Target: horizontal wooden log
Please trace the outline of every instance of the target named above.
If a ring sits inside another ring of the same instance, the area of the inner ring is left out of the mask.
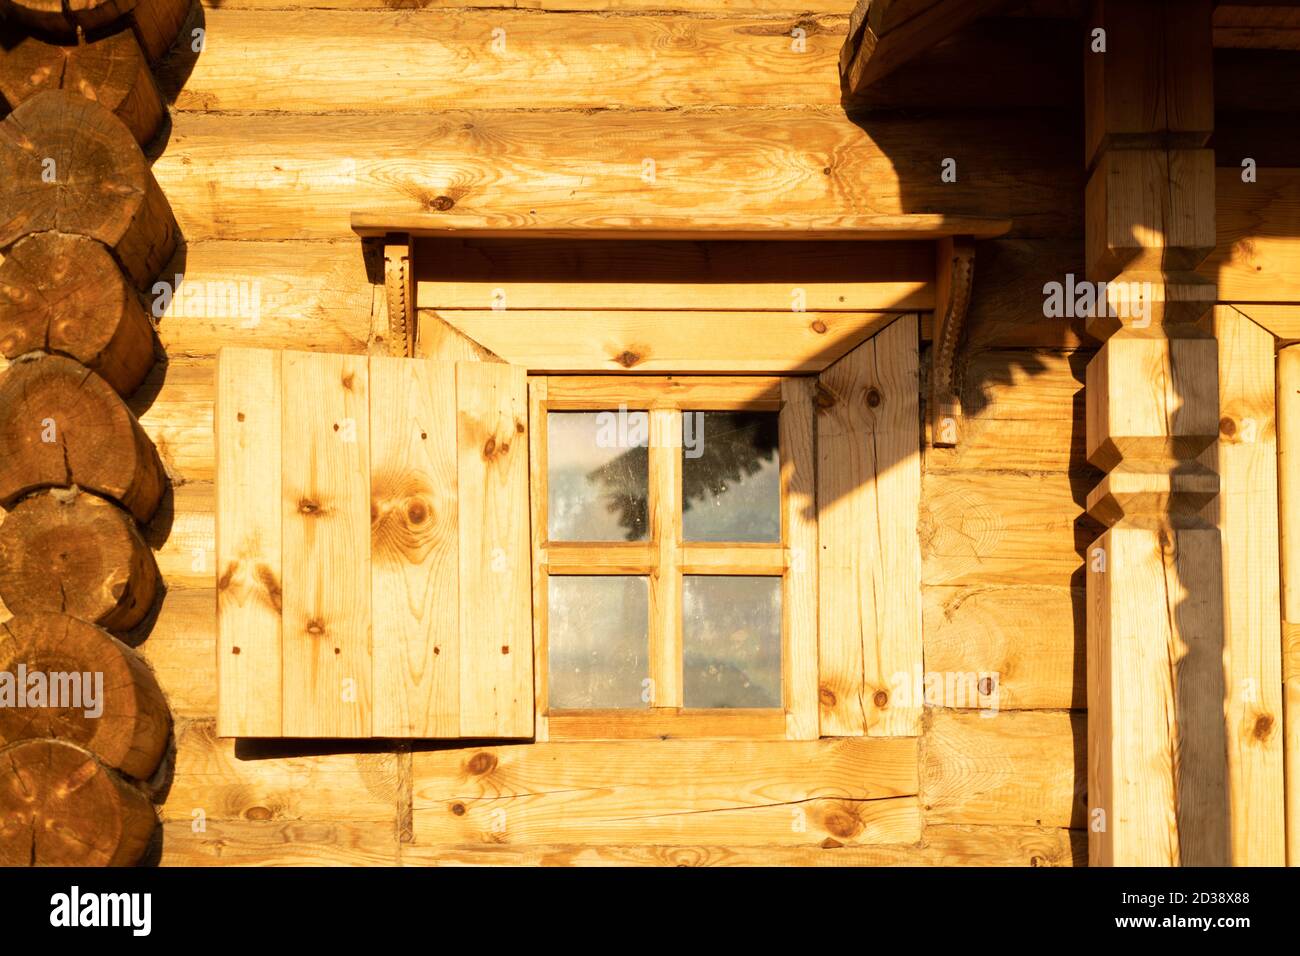
[[[214,241],[188,243],[183,260],[170,263],[157,280],[167,286],[168,295],[153,298],[159,338],[175,366],[186,356],[213,356],[220,347],[250,346],[345,353],[364,352],[370,330],[370,312],[378,298],[367,272],[366,258],[354,236],[337,242],[268,242]]]
[[[925,450],[925,466],[928,472],[979,471],[1088,472],[1082,431],[1075,422],[1083,413],[1083,380],[1090,351],[1056,352],[1020,350],[970,351],[960,354],[963,422],[961,439],[955,447],[930,447]]]
[[[919,809],[910,793],[916,786],[916,741],[907,737],[804,742],[678,741],[548,744],[415,753],[412,768],[415,843],[714,843],[724,845],[818,845],[829,839],[839,844],[914,843],[920,838]]]
[[[1101,528],[1083,514],[1082,502],[1093,481],[1090,477],[1061,474],[1021,475],[1009,473],[926,474],[923,479],[920,526],[924,585],[1044,585],[1062,587],[1082,584],[1083,557],[1086,548]]]
[[[0,352],[11,359],[32,351],[45,351],[69,356],[97,373],[121,395],[130,396],[139,386],[155,361],[153,329],[135,292],[103,245],[85,237],[44,231],[18,240],[0,264],[0,308],[8,319],[0,333]]]
[[[1016,710],[1086,708],[1084,593],[1076,588],[1007,585],[1003,586],[931,587],[923,588],[924,654],[930,705],[948,708]]]
[[[398,799],[399,758],[382,743],[350,741],[343,750],[330,741],[240,741],[216,738],[215,718],[178,721],[176,728],[176,762],[170,789],[160,812],[163,820],[192,822],[194,808],[202,808],[208,820],[375,822],[392,823]]]
[[[0,156],[11,173],[0,184],[0,249],[6,249],[27,233],[51,230],[85,236],[103,243],[138,287],[144,288],[170,259],[179,236],[171,209],[130,131],[108,109],[74,92],[50,89],[24,100],[0,126]]]
[[[742,12],[756,16],[778,16],[792,13],[845,14],[845,5],[837,0],[672,0],[666,8],[664,0],[513,0],[510,8],[524,10],[565,11],[600,11],[614,13],[673,10],[697,12]],[[313,9],[344,10],[392,10],[391,0],[201,0],[206,13],[215,10],[292,10]],[[501,0],[457,0],[456,8],[498,8]]]
[[[783,105],[836,106],[840,95],[832,76],[846,18],[804,15],[772,20],[728,15],[705,17],[661,13],[652,17],[613,17],[589,13],[541,14],[505,10],[265,11],[220,9],[206,10],[206,28],[215,39],[196,60],[177,57],[164,66],[161,83],[175,90],[177,110],[224,111],[274,110],[303,112],[436,110],[451,102],[470,109],[599,108],[658,108]],[[280,63],[249,84],[249,63]]]
[[[1300,247],[1295,238],[1300,232],[1300,169],[1261,168],[1254,183],[1241,182],[1241,169],[1224,168],[1216,170],[1217,247],[1197,270],[1202,275],[1218,281],[1219,301],[1238,303],[1256,302],[1279,303],[1300,301]]]
[[[15,361],[0,379],[0,504],[9,505],[27,493],[46,487],[78,486],[117,500],[142,523],[154,515],[167,480],[155,448],[123,401],[102,379],[69,358],[49,355]]]
[[[1070,348],[1093,344],[1084,332],[1084,317],[1077,315],[1054,315],[1048,306],[1049,290],[1043,288],[1052,282],[1060,283],[1063,289],[1071,273],[1080,281],[1084,275],[1084,252],[1082,239],[995,239],[976,244],[975,275],[964,331],[964,348],[968,353],[983,348]],[[1082,209],[1082,196],[1077,194],[1069,201]]]
[[[123,122],[141,146],[150,142],[160,129],[167,110],[147,60],[134,34],[126,29],[90,41],[57,43],[21,31],[12,24],[0,23],[0,96],[12,109],[39,91],[61,89],[81,94],[110,110]]]
[[[21,667],[28,678],[23,708],[8,700],[0,712],[0,745],[41,738],[51,738],[73,743],[95,754],[101,762],[139,780],[152,776],[169,741],[170,720],[165,700],[149,668],[136,653],[93,625],[61,613],[23,612],[0,626],[0,672],[18,676]],[[45,686],[44,697],[39,703],[32,698],[32,688]],[[34,675],[41,675],[39,684],[31,684]]]
[[[396,829],[392,820],[377,822],[342,822],[332,819],[313,821],[239,820],[208,820],[203,830],[196,832],[191,818],[164,820],[161,865],[190,867],[217,866],[313,867],[330,866],[392,866],[400,862]]]
[[[157,816],[145,794],[101,764],[92,754],[70,743],[51,740],[33,740],[16,743],[0,751],[0,866],[128,866],[140,861],[157,827]]]
[[[440,310],[427,316],[441,319],[504,360],[534,372],[623,372],[690,373],[741,372],[806,373],[819,371],[898,317],[893,313],[819,312],[694,312],[687,316],[674,312]]]
[[[155,560],[128,513],[102,497],[72,489],[57,489],[21,499],[0,524],[0,597],[11,612],[61,611],[113,631],[124,632],[138,624],[152,607],[159,584]]]
[[[217,708],[215,588],[185,588],[170,586],[164,594],[147,640],[139,646],[139,652],[145,659],[166,691],[172,715],[177,720],[214,718]]]
[[[155,367],[139,392],[126,403],[133,413],[138,413],[141,427],[157,449],[165,468],[179,482],[214,480],[214,450],[213,417],[214,381],[212,361],[178,357]]]
[[[419,240],[416,249],[417,302],[421,309],[448,310],[662,310],[869,311],[934,308],[934,258],[927,242],[827,242],[644,241],[493,239],[448,238]]]
[[[401,861],[405,866],[581,866],[588,867],[665,866],[684,867],[823,866],[833,867],[918,866],[1077,866],[1086,864],[1086,843],[1081,832],[1063,829],[1002,827],[927,826],[920,845],[834,846],[821,847],[653,846],[628,845],[444,846],[401,845]],[[253,836],[246,827],[236,831],[243,841]],[[269,843],[274,836],[258,834]]]
[[[1077,200],[1082,184],[1076,133],[1052,115],[1031,114],[996,117],[883,118],[864,129],[834,111],[745,109],[736,111],[466,112],[301,116],[278,114],[177,114],[168,148],[152,169],[176,208],[187,239],[347,238],[352,211],[380,214],[455,210],[503,227],[518,226],[535,217],[584,224],[663,213],[733,221],[742,217],[778,226],[781,217],[924,213],[1014,219],[1014,235],[1077,236],[1082,230]],[[941,183],[938,164],[949,142],[963,142],[957,183]],[[643,179],[647,158],[655,161],[653,183]]]
[[[981,713],[934,711],[926,734],[922,770],[922,797],[928,825],[945,824],[1085,827],[1086,776],[1084,772],[1086,745],[1085,718],[1077,713],[1007,713],[989,717]]]

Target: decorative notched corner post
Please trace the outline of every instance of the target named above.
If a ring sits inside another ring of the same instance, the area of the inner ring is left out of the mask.
[[[1087,549],[1088,785],[1090,862],[1095,865],[1215,865],[1281,862],[1267,833],[1273,818],[1264,808],[1274,787],[1237,749],[1235,706],[1239,695],[1235,658],[1245,659],[1235,640],[1261,647],[1276,636],[1247,632],[1225,622],[1225,573],[1226,521],[1242,488],[1233,458],[1219,447],[1221,390],[1233,382],[1232,369],[1219,367],[1233,334],[1215,328],[1216,286],[1191,274],[1216,246],[1215,160],[1206,145],[1214,127],[1211,3],[1207,0],[1094,2],[1087,25],[1090,47],[1085,55],[1087,279],[1098,285],[1097,310],[1088,330],[1105,342],[1087,367],[1087,460],[1107,473],[1088,497],[1088,511],[1109,528]],[[1220,494],[1220,471],[1236,483]]]
[[[956,373],[957,355],[970,302],[974,271],[974,241],[967,236],[940,239],[936,245],[936,294],[930,387],[931,443],[936,447],[954,447],[958,442],[962,425],[962,409]]]

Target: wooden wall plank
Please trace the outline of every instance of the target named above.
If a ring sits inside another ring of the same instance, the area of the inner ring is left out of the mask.
[[[666,10],[700,12],[746,12],[756,16],[778,16],[783,14],[807,12],[827,14],[845,14],[844,4],[835,0],[512,0],[511,9],[557,11],[602,11],[611,13],[656,12]],[[283,10],[310,9],[387,11],[394,9],[394,0],[202,0],[204,10]],[[429,0],[423,7],[431,10],[487,7],[498,8],[501,0]]]
[[[808,740],[819,737],[819,667],[818,663],[819,547],[817,516],[815,464],[815,381],[804,378],[783,379],[781,384],[783,403],[779,418],[783,509],[782,524],[787,560],[782,594],[783,628],[786,636],[782,678],[787,734],[791,739]]]
[[[219,452],[216,551],[217,597],[219,630],[217,643],[218,729],[222,736],[277,736],[281,731],[281,620],[282,600],[281,507],[281,354],[268,350],[222,349],[217,362],[219,405],[214,414]]]
[[[1086,843],[1080,832],[1057,828],[926,826],[920,845],[843,846],[832,840],[828,846],[809,847],[562,845],[401,846],[402,863],[409,866],[576,866],[601,867],[650,866],[671,867],[830,866],[836,867],[897,866],[1075,866],[1086,865]]]
[[[514,111],[378,114],[177,114],[168,148],[152,168],[189,242],[207,239],[341,239],[350,236],[350,213],[418,213],[449,208],[509,228],[539,217],[581,225],[645,219],[657,213],[752,220],[758,227],[809,215],[927,213],[1014,219],[1013,235],[1074,236],[1079,234],[1077,134],[1055,114],[929,118],[893,117],[871,121],[864,130],[836,109],[665,111]],[[951,141],[965,144],[958,182],[941,183],[936,158]],[[646,158],[657,159],[655,182],[641,178]]]
[[[1197,271],[1218,281],[1220,302],[1296,302],[1300,299],[1300,222],[1300,170],[1272,167],[1257,169],[1257,182],[1242,182],[1242,170],[1238,167],[1216,169],[1217,246]]]
[[[1216,307],[1213,319],[1219,346],[1219,438],[1206,454],[1214,459],[1222,483],[1218,503],[1223,552],[1224,647],[1231,863],[1238,866],[1284,866],[1286,837],[1284,813],[1280,563],[1278,535],[1278,477],[1274,337],[1230,307]]]
[[[920,838],[919,809],[911,792],[916,789],[916,741],[904,739],[789,742],[622,741],[609,743],[555,743],[415,753],[413,762],[415,843],[420,844],[463,843],[710,843],[745,845],[817,845],[830,838],[841,844],[915,842]]]
[[[694,312],[550,310],[469,311],[440,309],[434,314],[510,363],[534,372],[638,372],[679,373],[740,372],[805,373],[819,371],[897,317],[890,313],[826,312]]]
[[[393,822],[398,780],[397,755],[367,742],[351,744],[352,752],[338,752],[335,744],[274,741],[238,741],[217,738],[212,719],[178,721],[175,732],[177,743],[174,774],[159,816],[166,822],[195,823],[195,810],[201,810],[203,822],[234,821],[292,822],[296,821]]]
[[[1063,474],[1018,475],[1010,473],[968,473],[926,474],[922,490],[920,530],[924,585],[1046,585],[1064,587],[1082,583],[1083,553],[1101,526],[1084,515],[1082,501],[1094,482],[1092,477]]]
[[[370,493],[372,505],[370,563],[373,703],[372,734],[391,737],[458,737],[460,728],[459,581],[456,391],[455,367],[451,364],[372,356],[369,361],[370,393]]]
[[[1085,639],[1085,597],[1082,588],[1034,585],[986,585],[961,587],[926,586],[923,591],[924,646],[926,674],[930,676],[931,697],[926,702],[946,708],[997,708],[1002,711],[1037,709],[1082,709],[1086,707]]]
[[[283,581],[283,734],[295,737],[368,737],[371,728],[370,553],[370,520],[368,370],[365,357],[287,352],[283,353],[283,552],[286,556]]]
[[[963,471],[996,472],[1092,472],[1085,459],[1084,432],[1075,421],[1083,412],[1083,381],[1090,351],[1054,352],[1019,349],[972,351],[961,354],[963,419],[961,441],[954,447],[925,447],[925,468],[928,473]]]
[[[533,691],[528,476],[528,417],[525,370],[496,363],[458,363],[457,374],[458,507],[460,538],[460,735],[501,738],[533,735]]]
[[[207,356],[228,345],[348,353],[365,351],[369,328],[369,316],[374,295],[361,244],[351,237],[334,242],[192,241],[157,279],[179,291],[168,300],[155,302],[159,338],[173,365],[183,356]],[[185,280],[178,284],[174,278],[179,272]]]
[[[921,489],[919,426],[918,330],[916,316],[904,316],[819,375],[817,401],[817,493],[819,524],[819,633],[821,733],[828,736],[877,735],[912,735],[919,732],[921,707],[915,702],[890,699],[899,680],[910,686],[922,671],[920,598],[921,556],[917,528]]]
[[[1085,716],[1077,713],[963,713],[939,710],[932,712],[922,755],[922,803],[927,807],[926,824],[956,824],[1085,827],[1085,785],[1081,774],[1086,748]]]
[[[398,842],[393,822],[349,823],[332,820],[283,822],[256,820],[232,820],[207,823],[203,830],[195,831],[190,820],[170,820],[163,823],[161,865],[191,867],[216,866],[314,867],[331,866],[391,866],[398,862]]]
[[[1297,504],[1300,493],[1300,348],[1290,346],[1279,350],[1276,368],[1277,384],[1276,415],[1278,458],[1282,608],[1282,670],[1284,701],[1284,756],[1287,859],[1288,866],[1300,866],[1300,509]]]
[[[869,311],[882,308],[923,309],[934,307],[934,255],[926,242],[828,240],[814,243],[791,240],[760,242],[729,240],[635,240],[555,239],[542,242],[527,238],[472,239],[428,238],[418,240],[416,265],[420,306],[440,310],[669,310],[813,312]]]
[[[507,10],[231,11],[220,8],[207,11],[205,27],[214,40],[197,59],[175,58],[164,68],[163,85],[178,90],[174,107],[179,110],[257,111],[270,109],[301,112],[437,110],[449,102],[472,109],[515,109],[580,107],[657,109],[697,106],[838,105],[840,92],[833,73],[846,18],[810,15],[761,22],[727,13],[706,18],[665,13],[652,17],[618,17],[578,12],[558,15]],[[249,62],[279,62],[280,68],[248,83]],[[804,30],[800,44],[791,35],[796,26]]]

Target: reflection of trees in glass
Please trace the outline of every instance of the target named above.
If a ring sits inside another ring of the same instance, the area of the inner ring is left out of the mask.
[[[604,465],[587,474],[588,481],[599,485],[602,489],[600,497],[606,504],[607,512],[619,514],[619,525],[626,531],[625,536],[628,541],[644,540],[644,533],[648,525],[648,494],[646,484],[648,472],[648,447],[636,446],[628,449]]]
[[[731,485],[754,475],[766,464],[774,461],[778,446],[778,414],[774,412],[683,412],[683,446],[699,448],[700,457],[684,457],[682,471],[683,511],[689,511],[694,503],[705,503],[725,493]],[[607,464],[589,473],[588,480],[601,486],[609,511],[619,513],[619,525],[626,530],[627,540],[637,540],[648,522],[648,501],[645,495],[628,493],[628,475],[646,475],[648,466],[648,448],[634,446]],[[685,421],[687,415],[694,416],[694,423]]]

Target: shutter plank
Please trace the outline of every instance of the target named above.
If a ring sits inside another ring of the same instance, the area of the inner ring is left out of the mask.
[[[283,734],[290,737],[362,737],[370,735],[370,511],[368,378],[366,357],[286,352],[282,356],[283,396]]]
[[[278,736],[281,732],[281,404],[280,353],[274,351],[224,348],[217,359],[217,398],[214,416],[216,451],[216,521],[218,736]]]
[[[370,360],[371,516],[371,585],[373,660],[373,735],[384,737],[457,737],[459,733],[459,653],[456,381],[454,364],[372,356]]]
[[[920,551],[917,530],[920,499],[918,331],[916,316],[904,316],[824,371],[819,378],[818,405],[819,623],[821,734],[829,736],[918,735],[922,705],[914,691],[921,679]]]
[[[457,363],[459,519],[460,539],[460,732],[462,736],[525,737],[533,734],[533,688],[529,542],[528,451],[526,377],[523,369],[496,363]]]

